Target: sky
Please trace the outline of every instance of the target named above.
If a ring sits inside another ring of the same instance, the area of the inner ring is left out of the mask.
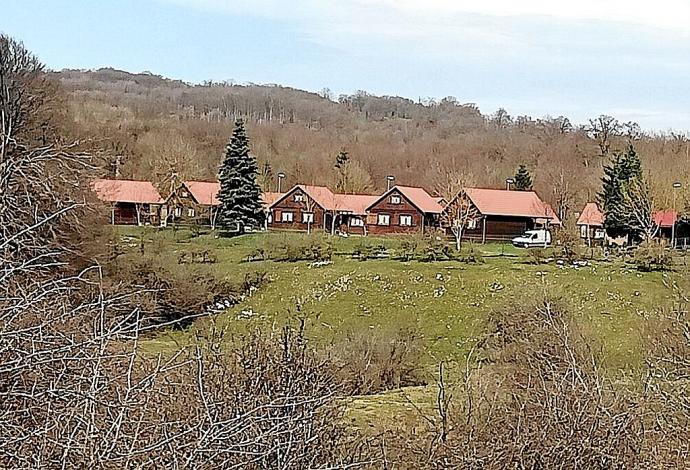
[[[207,80],[281,84],[317,92],[328,87],[335,95],[363,90],[374,94],[402,96],[416,100],[452,96],[462,103],[475,103],[485,115],[504,107],[512,116],[566,116],[578,124],[601,114],[610,114],[623,121],[636,121],[649,131],[690,131],[690,0],[580,0],[568,2],[549,0],[37,0],[1,0],[0,31],[21,40],[51,69],[112,67],[133,72],[145,71],[195,83]]]

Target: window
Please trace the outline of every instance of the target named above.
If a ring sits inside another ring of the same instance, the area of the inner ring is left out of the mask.
[[[597,239],[604,239],[605,237],[605,230],[601,228],[597,228],[596,230],[595,228],[594,238]]]
[[[281,217],[281,221],[284,222],[289,222],[287,223],[293,222],[293,213],[291,212],[282,212]]]
[[[294,196],[294,201],[297,202],[303,202],[304,200],[304,194],[300,193],[296,193]]]
[[[187,191],[182,191],[181,195],[183,198],[187,198],[189,195]]]
[[[267,216],[267,223],[270,224],[273,222],[273,217],[272,213],[269,213]]]
[[[305,223],[313,223],[314,219],[314,214],[310,212],[303,212],[302,215],[302,222]]]
[[[195,212],[194,208],[188,208],[187,213],[188,217],[193,217],[195,216]]]
[[[379,225],[390,225],[390,215],[386,214],[378,214],[377,223]]]
[[[588,226],[586,225],[582,225],[581,224],[580,229],[581,238],[588,238]]]
[[[401,197],[398,195],[392,195],[390,199],[391,204],[401,204]]]
[[[364,221],[360,218],[358,217],[354,217],[350,219],[350,226],[357,227],[363,227],[364,225]]]
[[[180,207],[175,207],[174,212],[175,217],[180,217],[182,213],[182,208]]]
[[[478,223],[477,219],[472,219],[467,221],[467,229],[472,230],[477,228],[478,227]]]
[[[402,226],[412,226],[412,216],[410,215],[400,215],[399,218],[399,225]]]

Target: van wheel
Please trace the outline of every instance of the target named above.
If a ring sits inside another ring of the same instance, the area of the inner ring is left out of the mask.
[[[524,248],[528,249],[530,246],[528,243],[525,243],[524,246]]]

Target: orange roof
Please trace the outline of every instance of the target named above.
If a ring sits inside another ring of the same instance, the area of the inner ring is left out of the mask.
[[[346,194],[335,194],[336,207],[338,211],[347,212],[358,215],[363,215],[367,213],[367,208],[377,200],[380,196],[372,195]]]
[[[330,189],[324,186],[303,185],[298,184],[285,193],[282,194],[269,205],[272,206],[283,200],[287,196],[297,189],[299,189],[313,199],[315,203],[322,207],[325,210],[335,210],[336,206],[335,195]]]
[[[267,205],[272,206],[283,200],[285,196],[291,193],[296,189],[299,189],[306,194],[325,210],[329,211],[346,212],[361,215],[366,214],[368,206],[379,197],[372,195],[348,194],[334,193],[326,186],[304,185],[300,184],[293,187],[286,193],[281,194],[277,193],[269,193],[277,195]]]
[[[596,202],[588,202],[585,206],[581,214],[576,223],[576,225],[603,226],[605,218],[598,206]]]
[[[280,198],[284,195],[284,193],[272,192],[263,192],[262,195],[262,201],[265,206],[270,206]]]
[[[552,224],[560,224],[561,222],[549,204],[542,201],[535,191],[524,191],[497,189],[471,188],[466,188],[465,191],[472,202],[483,215],[507,216],[537,218],[542,219],[549,219]]]
[[[164,201],[160,194],[151,182],[145,181],[123,180],[98,179],[92,182],[92,188],[100,200],[107,202],[121,202],[147,204],[162,204]]]
[[[220,189],[220,184],[217,182],[195,181],[185,181],[183,182],[198,204],[212,206],[221,204],[217,197]]]
[[[202,205],[209,205],[213,206],[221,204],[218,198],[218,194],[220,190],[220,184],[217,182],[193,181],[185,181],[184,184],[197,202]],[[284,193],[270,192],[262,192],[262,200],[265,206],[269,206],[279,198]]]
[[[385,198],[391,193],[397,190],[399,192],[413,205],[421,211],[425,213],[439,214],[443,211],[443,207],[439,202],[440,198],[431,196],[427,191],[422,188],[396,185],[382,195],[376,198],[367,208],[368,209],[376,203]]]
[[[661,227],[670,228],[674,226],[678,219],[678,215],[676,211],[670,210],[660,211],[654,212],[652,216],[655,223]]]

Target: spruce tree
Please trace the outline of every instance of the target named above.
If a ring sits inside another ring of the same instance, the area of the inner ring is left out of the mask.
[[[231,138],[226,148],[225,155],[219,171],[220,190],[218,196],[220,202],[219,221],[221,225],[227,229],[236,227],[240,232],[244,232],[246,228],[253,228],[261,226],[265,216],[262,205],[261,190],[257,180],[258,168],[256,160],[249,152],[249,144],[242,119],[237,121]]]
[[[531,176],[525,165],[521,164],[518,169],[514,177],[515,188],[522,191],[531,190],[533,184]]]
[[[626,196],[626,191],[632,182],[640,182],[643,178],[640,158],[631,144],[625,153],[617,153],[611,163],[603,167],[604,175],[602,179],[602,189],[598,196],[599,203],[604,213],[605,219],[604,225],[607,232],[611,237],[630,236],[634,238],[639,237],[639,230],[635,229],[636,225],[629,217],[631,210],[625,205],[630,203],[630,198]]]

